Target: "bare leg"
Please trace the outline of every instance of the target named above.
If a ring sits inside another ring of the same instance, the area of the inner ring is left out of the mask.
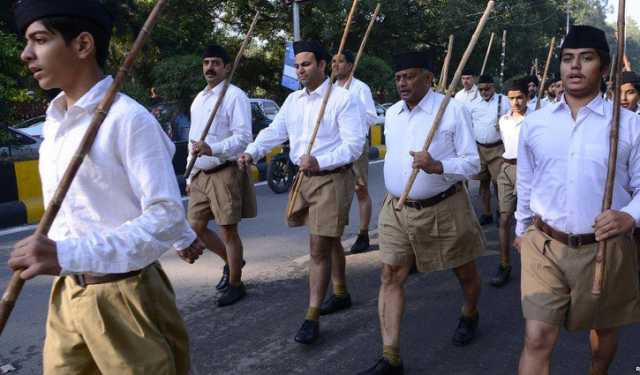
[[[361,186],[356,184],[355,191],[359,206],[360,222],[360,232],[367,231],[367,233],[369,228],[372,212],[372,201],[366,186]]]
[[[217,235],[216,233],[207,228],[208,221],[192,221],[191,224],[192,228],[200,240],[203,241],[207,248],[208,249],[216,254],[227,264],[227,256],[225,244],[222,241]]]
[[[491,192],[490,188],[491,182],[489,178],[484,180],[480,180],[479,193],[481,198],[481,202],[484,215],[490,216],[492,215],[491,206]]]
[[[237,224],[221,226],[224,244],[226,245],[226,250],[230,272],[229,277],[229,284],[234,287],[240,286],[242,273],[243,251],[243,246],[239,236]]]
[[[559,326],[554,325],[541,321],[527,320],[525,330],[525,342],[524,347],[519,364],[519,375],[549,375],[551,355],[558,338],[560,330]]]
[[[601,329],[599,330],[591,330],[590,335],[590,341],[592,353],[592,370],[594,374],[606,374],[610,365],[614,359],[617,349],[619,329]]]
[[[346,259],[343,248],[341,242],[339,238],[332,238],[333,244],[331,254],[331,280],[334,285],[346,285]]]
[[[334,242],[340,238],[327,237],[312,235],[310,237],[310,255],[309,278],[310,295],[309,296],[309,307],[315,308],[319,308],[325,296],[329,281],[330,255],[333,252]]]
[[[384,347],[387,346],[399,347],[400,329],[405,307],[405,294],[404,285],[410,271],[412,264],[401,266],[391,266],[383,263],[382,275],[381,278],[382,283],[379,293],[379,299],[378,303],[381,332]]]
[[[511,243],[511,239],[513,216],[513,214],[501,213],[500,217],[499,228],[499,246],[501,262],[504,266],[510,264]]]
[[[476,268],[475,260],[454,269],[454,272],[460,283],[464,294],[464,303],[462,311],[465,316],[473,316],[477,310],[477,307],[481,289],[481,282],[479,274]]]

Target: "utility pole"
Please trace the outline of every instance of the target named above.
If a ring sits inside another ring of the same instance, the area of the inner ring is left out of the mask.
[[[299,6],[298,1],[294,0],[292,5],[293,15],[293,27],[294,41],[296,41],[301,40],[300,29],[300,17]]]

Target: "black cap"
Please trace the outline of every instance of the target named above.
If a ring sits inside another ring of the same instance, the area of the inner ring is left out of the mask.
[[[105,7],[97,0],[84,0],[80,1],[74,0],[20,0],[16,3],[15,14],[16,25],[19,33],[24,34],[29,25],[38,20],[50,17],[73,17],[86,18],[92,20],[101,28],[110,35],[113,27],[113,17]]]
[[[353,55],[352,51],[348,50],[344,50],[343,49],[342,54],[347,62],[353,64],[355,61],[354,55]],[[336,55],[338,54],[337,50],[334,55]]]
[[[412,68],[421,68],[426,69],[433,72],[433,53],[429,50],[422,50],[424,51],[408,52],[396,55],[393,58],[393,64],[394,72],[396,72]]]
[[[560,81],[561,81],[561,77],[560,73],[556,71],[549,74],[548,81],[550,83],[554,83]]]
[[[296,55],[300,53],[307,52],[315,53],[314,54],[317,60],[324,60],[329,63],[330,59],[328,54],[323,46],[319,41],[311,40],[302,40],[300,41],[295,41],[293,44],[294,54]]]
[[[464,68],[462,72],[462,76],[477,76],[477,75],[476,71],[471,68]]]
[[[484,74],[479,77],[478,84],[493,84],[495,83],[493,77],[490,75]]]
[[[570,28],[569,32],[565,37],[563,44],[562,42],[561,50],[567,48],[592,48],[610,53],[609,46],[606,39],[605,32],[602,30],[591,26],[583,25],[575,25]]]
[[[537,86],[541,85],[540,84],[540,82],[537,76],[535,75],[531,75],[527,77],[526,76],[527,84],[528,84],[532,82]]]
[[[640,84],[640,78],[635,72],[631,71],[625,71],[623,72],[622,73],[622,84],[633,84],[635,85]]]
[[[218,45],[210,45],[205,48],[202,58],[204,59],[207,58],[214,58],[216,57],[222,59],[225,65],[229,63],[230,59],[230,58],[226,50],[222,47]]]

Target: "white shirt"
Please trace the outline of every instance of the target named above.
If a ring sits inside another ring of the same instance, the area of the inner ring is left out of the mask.
[[[252,140],[252,122],[250,102],[246,94],[236,86],[230,85],[205,140],[213,152],[213,156],[198,156],[190,177],[194,175],[200,170],[209,170],[229,160],[236,160],[238,156]],[[191,106],[191,125],[188,136],[190,140],[199,140],[203,132],[224,85],[224,80],[212,89],[206,88],[198,93]],[[192,157],[190,151],[187,160],[187,165]],[[188,146],[191,150],[191,142]]]
[[[468,108],[471,114],[473,130],[476,142],[484,144],[489,144],[497,142],[501,139],[499,131],[497,127],[497,123],[500,117],[510,111],[510,105],[507,97],[500,94],[494,94],[489,101],[482,99],[471,104]],[[498,112],[498,107],[500,107],[500,112]]]
[[[536,97],[530,99],[527,105],[528,109],[528,112],[532,112],[536,111],[536,110],[538,99],[537,95]],[[547,102],[545,102],[544,97],[543,100],[541,102],[541,109],[545,107],[547,104],[551,104]]]
[[[357,99],[352,98],[348,90],[333,86],[311,153],[317,160],[321,170],[331,170],[350,163],[358,159],[362,152],[365,140],[362,130],[362,123],[360,110]],[[306,154],[325,92],[329,86],[328,78],[317,89],[310,93],[304,88],[290,94],[271,124],[260,132],[253,143],[248,146],[245,152],[249,153],[254,160],[258,160],[274,147],[281,144],[289,138],[290,146],[290,159],[298,165],[300,158]]]
[[[474,84],[470,90],[463,89],[455,94],[454,98],[462,102],[466,105],[472,104],[483,99],[480,95],[476,85]]]
[[[506,114],[501,117],[499,123],[500,131],[505,150],[503,154],[503,158],[508,159],[517,159],[517,154],[519,138],[522,123],[529,112],[528,109],[524,116],[520,117],[514,117],[512,112]]]
[[[49,233],[49,237],[57,243],[58,260],[64,274],[86,272],[98,274],[111,273],[122,273],[143,268],[155,261],[174,244],[180,250],[189,246],[197,238],[186,221],[172,164],[172,158],[175,148],[153,116],[143,107],[127,96],[119,93],[98,132],[92,148],[80,167]],[[49,202],[88,127],[97,106],[113,81],[112,77],[106,77],[95,85],[67,110],[64,93],[57,96],[50,104],[43,130],[44,140],[40,148],[39,166],[45,206]]]
[[[563,96],[559,103],[552,104],[528,115],[522,125],[518,151],[517,183],[518,199],[516,216],[517,222],[516,233],[521,236],[536,214],[558,231],[575,234],[592,233],[595,218],[600,215],[608,164],[610,123],[612,118],[613,105],[598,96],[586,106],[579,110],[575,122]],[[621,109],[618,154],[613,196],[612,209],[627,212],[639,223],[640,215],[640,119],[627,110]],[[633,199],[629,192],[633,192]]]
[[[353,77],[348,90],[351,94],[353,98],[358,98],[362,113],[361,111],[363,131],[366,137],[369,133],[369,129],[371,125],[375,124],[378,118],[374,100],[372,96],[371,90],[368,85],[364,83],[364,82]]]
[[[435,160],[441,161],[444,173],[442,175],[419,172],[408,198],[415,200],[430,198],[446,190],[454,184],[478,173],[480,169],[480,162],[476,144],[472,133],[470,116],[462,103],[451,99],[428,151]],[[384,168],[385,185],[390,194],[396,197],[400,197],[413,170],[412,165],[413,159],[408,152],[422,150],[423,146],[444,96],[431,90],[427,94],[413,110],[409,110],[404,101],[399,101],[387,110],[385,120],[385,137],[387,149]]]

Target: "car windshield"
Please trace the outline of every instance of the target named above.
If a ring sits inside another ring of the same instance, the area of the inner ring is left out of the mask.
[[[279,110],[278,106],[275,103],[271,102],[264,102],[262,106],[264,112],[266,116],[272,120],[278,112]]]

